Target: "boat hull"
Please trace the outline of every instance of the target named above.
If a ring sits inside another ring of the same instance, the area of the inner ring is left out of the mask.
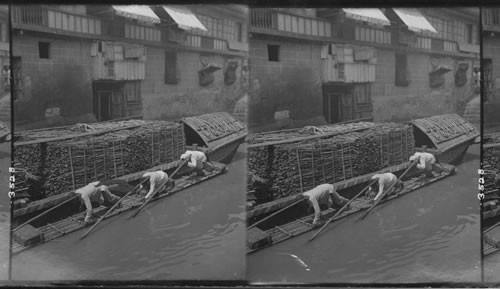
[[[253,244],[247,244],[247,254],[250,254],[265,248],[287,240],[299,235],[315,230],[311,225],[314,215],[312,214],[279,226],[276,226],[263,232],[270,236],[271,242],[266,243],[262,246],[257,248],[253,247]],[[395,196],[391,196],[380,203],[384,203],[404,195],[424,186],[442,179],[454,173],[456,167],[446,164],[442,164],[445,170],[441,174],[431,178],[426,178],[422,176],[405,181],[405,188],[401,193]],[[334,222],[345,217],[356,214],[367,209],[372,206],[368,203],[371,199],[365,196],[354,200],[351,204],[351,210],[344,212],[334,219]],[[328,209],[321,213],[324,220],[331,218],[337,211],[333,209]],[[415,168],[408,173],[408,178],[419,173]]]
[[[24,245],[16,241],[15,235],[12,242],[12,253],[15,254],[27,249],[50,241],[73,232],[80,230],[87,226],[84,224],[85,212],[80,212],[52,223],[48,223],[36,229],[40,230],[43,234],[43,237],[39,243],[28,245]],[[167,194],[156,196],[152,201],[157,201],[173,194],[181,191],[188,187],[192,186],[217,176],[225,172],[227,167],[223,164],[215,162],[214,165],[218,168],[210,172],[205,172],[206,176],[191,179],[187,176],[182,176],[178,179],[175,180],[175,187]],[[143,196],[133,194],[124,199],[120,208],[117,208],[108,215],[105,219],[124,213],[142,205]],[[92,224],[96,221],[107,212],[108,208],[103,206],[94,209]]]

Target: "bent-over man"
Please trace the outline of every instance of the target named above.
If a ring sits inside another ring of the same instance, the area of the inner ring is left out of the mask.
[[[96,181],[97,182],[92,182],[85,186],[81,188],[76,190],[75,193],[80,195],[80,197],[84,204],[86,209],[85,223],[89,223],[93,213],[93,203],[98,206],[102,205],[106,203],[111,204],[115,204],[120,198],[113,194],[109,191],[108,186],[104,185],[100,185],[100,182]]]
[[[435,172],[439,174],[443,171],[443,169],[439,164],[433,154],[424,152],[416,152],[415,154],[410,157],[410,161],[413,161],[418,162],[416,167],[420,170],[424,171],[425,175],[429,177],[435,176],[431,172]]]
[[[317,227],[317,226],[321,225],[321,207],[325,207],[326,210],[331,207],[333,203],[339,206],[345,205],[349,200],[339,195],[336,191],[334,186],[330,184],[321,184],[310,190],[303,193],[303,196],[307,197],[310,205],[314,208],[314,212],[313,226]]]
[[[155,190],[160,189],[161,191],[165,190],[167,185],[169,185],[169,187],[173,187],[174,183],[172,180],[170,180],[167,173],[161,170],[157,170],[159,171],[147,172],[142,176],[143,180],[148,178],[149,182],[149,188],[148,192],[145,196],[145,200],[146,199],[150,198]],[[145,186],[141,184],[140,190],[142,191]],[[147,184],[146,187],[148,186]]]
[[[202,176],[205,175],[203,171],[203,169],[205,169],[209,171],[213,171],[214,167],[210,162],[204,152],[198,151],[191,151],[189,150],[182,154],[180,158],[182,160],[188,160],[188,161],[187,165],[194,171],[191,175],[190,177],[198,176]]]
[[[380,199],[385,190],[387,191],[386,196],[396,193],[403,189],[404,186],[402,182],[398,180],[394,174],[389,172],[389,173],[376,174],[371,177],[371,180],[376,180],[376,182],[369,187],[368,196],[373,197],[371,196],[375,195],[374,199],[370,202],[374,202]],[[378,186],[378,191],[376,190]]]

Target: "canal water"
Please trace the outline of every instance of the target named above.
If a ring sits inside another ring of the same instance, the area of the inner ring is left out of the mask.
[[[459,282],[481,282],[480,265],[480,210],[477,195],[477,169],[479,165],[479,145],[472,145],[466,154],[455,175],[429,185],[402,197],[381,205],[363,220],[358,222],[356,216],[346,218],[337,223],[331,224],[313,242],[308,242],[312,233],[305,234],[247,256],[247,279],[254,283],[284,283],[321,282],[336,283],[345,282],[356,283]]]
[[[242,145],[230,164],[225,174],[186,189],[169,197],[150,204],[135,218],[127,219],[131,211],[102,222],[96,229],[83,240],[78,240],[84,231],[78,231],[19,253],[12,257],[12,280],[166,280],[170,279],[245,280],[245,227],[244,186],[246,161]]]
[[[10,142],[0,143],[0,186],[3,190],[0,190],[0,280],[8,280],[8,267],[9,263],[10,241],[10,200],[8,196],[9,180],[9,169],[11,160],[10,153]]]

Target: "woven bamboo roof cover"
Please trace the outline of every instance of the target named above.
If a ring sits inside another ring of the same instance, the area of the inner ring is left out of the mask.
[[[460,143],[466,142],[479,136],[479,133],[475,126],[463,118],[455,114],[444,114],[410,121],[410,123],[423,132],[432,142],[438,150],[445,151],[454,146]]]
[[[211,143],[220,139],[236,134],[246,134],[247,130],[246,126],[230,114],[225,112],[218,112],[190,117],[183,118],[181,121],[195,131],[203,140],[207,146]]]

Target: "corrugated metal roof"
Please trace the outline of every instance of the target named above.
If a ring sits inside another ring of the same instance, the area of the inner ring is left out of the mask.
[[[139,20],[151,22],[156,23],[160,23],[160,19],[153,11],[149,6],[145,5],[112,5],[113,9],[115,10],[116,14],[121,16]]]
[[[417,9],[401,8],[393,8],[394,11],[403,22],[407,25],[409,30],[417,32],[426,31],[437,33],[435,29],[427,20]]]
[[[459,144],[475,138],[480,135],[475,126],[456,114],[446,114],[444,115],[439,115],[426,118],[418,119],[411,121],[410,123],[420,130],[430,139],[437,149],[443,152]]]
[[[163,8],[169,15],[177,24],[181,29],[186,30],[198,29],[204,31],[208,31],[207,29],[191,11],[191,10],[185,7],[178,6],[162,5]]]
[[[361,8],[357,9],[351,8],[342,8],[342,10],[346,13],[346,17],[357,20],[370,22],[372,23],[389,26],[390,22],[383,13],[380,9],[374,8]]]

